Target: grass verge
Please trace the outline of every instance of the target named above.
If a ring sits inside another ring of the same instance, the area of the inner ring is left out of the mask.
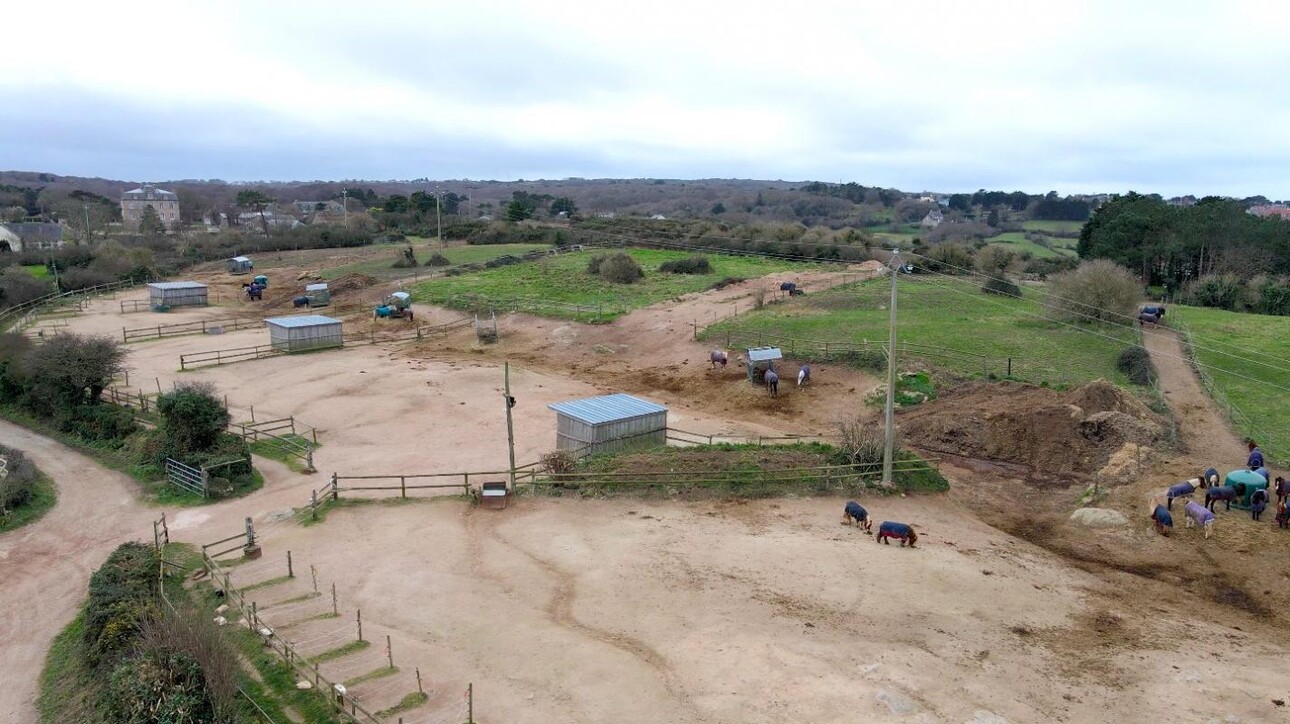
[[[305,473],[307,469],[304,460],[275,440],[259,440],[248,444],[251,454],[283,463],[294,472]],[[311,447],[316,450],[321,446],[302,436],[293,433],[279,436],[302,447]]]
[[[352,687],[365,682],[393,675],[398,673],[400,669],[396,666],[392,667],[387,666],[350,678],[341,683],[347,688]]]
[[[416,708],[425,704],[428,700],[428,695],[421,692],[414,692],[407,695],[396,705],[388,709],[377,712],[376,716],[385,719]]]
[[[1279,403],[1286,388],[1290,388],[1290,366],[1284,340],[1290,337],[1290,317],[1272,316],[1196,307],[1170,306],[1165,321],[1182,329],[1192,358],[1202,364],[1200,372],[1208,390],[1240,435],[1252,437],[1260,443],[1266,455],[1281,463],[1290,460],[1290,433],[1282,432],[1290,428],[1290,408]]]
[[[440,253],[454,265],[482,263],[507,255],[521,255],[530,251],[549,249],[550,244],[529,244],[525,243],[469,246],[453,246],[445,248],[431,241],[411,244],[418,262],[424,264],[434,253]],[[348,274],[364,274],[378,279],[411,276],[419,270],[425,273],[439,271],[438,267],[393,268],[391,264],[402,258],[402,251],[410,244],[406,243],[396,243],[386,246],[373,247],[369,254],[372,258],[323,270],[320,275],[325,279],[335,279]]]
[[[472,295],[517,307],[524,311],[544,316],[573,319],[591,318],[609,320],[635,309],[690,293],[704,290],[725,277],[755,278],[779,271],[818,269],[821,265],[715,254],[708,256],[712,271],[707,274],[674,274],[658,272],[658,268],[663,262],[683,260],[692,256],[694,252],[641,249],[625,249],[642,267],[646,277],[632,284],[610,283],[586,271],[593,253],[575,253],[463,275],[431,280],[417,285],[414,290],[415,300],[462,307],[459,295]],[[563,305],[581,305],[582,311]]]
[[[371,642],[367,640],[357,640],[339,647],[326,651],[309,658],[308,661],[315,665],[343,657],[353,653],[367,649],[371,646]]]
[[[41,672],[36,706],[42,724],[60,724],[64,722],[96,721],[95,702],[97,691],[96,677],[87,665],[84,650],[84,614],[82,610],[53,640]]]

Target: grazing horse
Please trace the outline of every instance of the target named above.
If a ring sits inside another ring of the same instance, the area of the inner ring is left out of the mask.
[[[1202,488],[1215,486],[1218,484],[1220,477],[1218,470],[1211,467],[1206,470],[1203,477],[1206,483],[1201,486]]]
[[[1247,466],[1251,470],[1255,470],[1264,467],[1265,463],[1263,453],[1257,443],[1252,439],[1248,441],[1249,455],[1247,459]]]
[[[1159,504],[1158,499],[1151,515],[1153,521],[1157,532],[1163,536],[1168,537],[1172,531],[1173,523],[1172,515],[1164,505]]]
[[[1230,510],[1232,501],[1244,495],[1244,485],[1238,486],[1220,486],[1207,489],[1205,499],[1205,507],[1213,512],[1214,504],[1220,501],[1225,502],[1225,510]]]
[[[800,367],[797,380],[797,387],[802,387],[805,383],[810,381],[811,377],[811,370],[809,364],[805,364]]]
[[[1188,501],[1184,509],[1185,519],[1185,527],[1190,528],[1195,527],[1199,527],[1203,530],[1205,539],[1210,539],[1216,518],[1214,513],[1198,503],[1194,501]]]
[[[1252,493],[1250,502],[1251,508],[1252,521],[1259,521],[1262,513],[1267,508],[1268,502],[1268,492],[1264,489],[1259,489]]]
[[[1189,480],[1169,487],[1167,493],[1167,506],[1168,510],[1172,510],[1172,503],[1175,498],[1182,499],[1189,502],[1197,487]]]
[[[776,372],[772,369],[765,372],[764,377],[765,384],[769,390],[772,397],[777,397],[778,391],[778,386],[779,378]]]
[[[845,506],[842,521],[843,524],[851,524],[853,520],[855,524],[861,526],[866,533],[872,533],[872,527],[871,520],[866,510],[856,501],[852,500],[847,502]]]
[[[294,308],[298,308],[306,306],[309,304],[309,296],[299,296],[292,299],[292,303]]]
[[[1287,497],[1290,497],[1290,482],[1281,476],[1275,477],[1275,484],[1274,491],[1276,495],[1276,501],[1279,506]]]
[[[1276,514],[1276,521],[1281,530],[1290,527],[1290,510],[1284,500],[1278,504]]]
[[[1158,326],[1160,322],[1160,316],[1143,312],[1139,316],[1138,322],[1144,327],[1148,325],[1154,326]]]
[[[796,284],[793,282],[786,282],[788,281],[780,283],[780,291],[787,293],[791,296],[796,288]]]
[[[728,362],[728,358],[727,353],[723,350],[712,350],[710,353],[710,360],[711,366],[714,370],[719,366],[724,369]]]
[[[901,547],[905,547],[907,542],[910,548],[913,548],[918,538],[917,534],[910,525],[896,522],[885,521],[879,525],[879,531],[875,540],[880,543],[889,544],[889,538],[895,538],[901,540]]]
[[[249,284],[243,283],[243,289],[249,300],[256,301],[261,300],[264,287],[258,284],[251,283]]]

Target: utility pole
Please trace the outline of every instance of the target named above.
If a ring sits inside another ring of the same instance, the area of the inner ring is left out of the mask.
[[[509,374],[509,362],[504,362],[504,401],[506,413],[509,459],[509,486],[514,491],[515,481],[515,452],[512,414],[511,410],[515,403],[515,399],[510,395]]]
[[[85,225],[86,246],[91,246],[92,238],[89,215],[88,211],[89,207],[89,203],[84,203],[83,205]]]
[[[887,386],[885,406],[885,438],[882,479],[882,485],[887,486],[893,485],[894,425],[893,419],[896,381],[897,301],[897,278],[900,268],[903,264],[899,258],[898,251],[894,250],[889,264],[891,271],[891,289],[889,313],[889,340],[887,352]]]
[[[347,189],[343,189],[342,192],[343,217],[343,221],[345,228],[348,228],[348,216],[347,193]]]

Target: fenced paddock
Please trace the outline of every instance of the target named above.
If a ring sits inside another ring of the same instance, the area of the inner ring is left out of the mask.
[[[431,326],[418,325],[401,332],[390,332],[384,329],[378,333],[375,329],[366,333],[342,333],[341,344],[323,348],[402,342],[445,336],[455,330],[470,326],[473,322],[468,317],[448,323]],[[258,345],[252,346],[180,354],[180,369],[185,370],[208,366],[213,366],[264,358],[287,353],[286,351],[272,345]]]
[[[192,353],[185,353],[180,355],[180,367],[181,371],[207,366],[214,366],[286,354],[285,350],[269,345],[256,345],[256,346],[233,348]]]
[[[195,334],[210,334],[254,328],[258,328],[264,323],[260,320],[233,318],[206,320],[132,328],[122,328],[123,342],[127,343],[162,338]]]

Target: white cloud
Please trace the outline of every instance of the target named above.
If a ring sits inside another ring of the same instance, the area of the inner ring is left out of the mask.
[[[1290,52],[1282,37],[1290,9],[1267,3],[1082,3],[1065,6],[1004,2],[750,4],[745,2],[563,3],[258,3],[242,0],[133,7],[90,2],[26,4],[5,10],[13,31],[0,46],[0,119],[11,132],[0,136],[0,158],[7,167],[114,176],[128,146],[130,167],[151,178],[265,173],[280,178],[332,175],[500,177],[507,166],[532,176],[754,175],[839,180],[951,190],[998,187],[1064,191],[1136,188],[1167,193],[1290,194],[1276,168],[1290,160],[1290,101],[1282,90]],[[132,124],[149,127],[156,148],[128,130]]]

